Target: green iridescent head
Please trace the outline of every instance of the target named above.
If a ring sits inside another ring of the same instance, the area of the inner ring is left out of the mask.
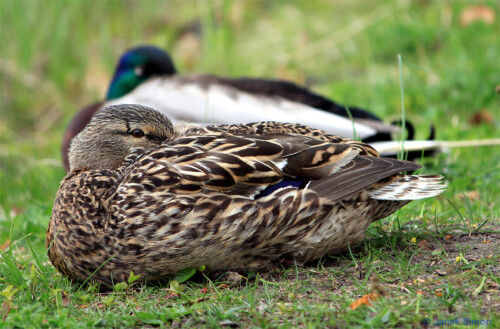
[[[172,75],[177,72],[170,57],[165,51],[153,46],[140,46],[129,50],[121,57],[118,65],[107,93],[106,99],[109,100],[121,97],[125,95],[152,76],[157,75]]]

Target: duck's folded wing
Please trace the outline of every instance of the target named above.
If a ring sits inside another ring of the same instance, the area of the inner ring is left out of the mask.
[[[334,144],[304,136],[285,135],[260,138],[256,136],[237,136],[229,134],[208,135],[180,137],[155,149],[142,153],[133,161],[125,160],[129,163],[124,183],[136,190],[148,190],[153,194],[163,191],[174,193],[193,193],[208,190],[251,197],[270,186],[278,183],[286,177],[300,180],[306,182],[310,180],[328,176],[340,169],[359,153],[358,149],[347,144]]]
[[[149,190],[152,194],[159,193],[191,194],[205,190],[222,192],[233,194],[237,193],[251,197],[267,186],[280,182],[283,176],[282,169],[286,161],[281,157],[284,149],[278,144],[270,141],[231,136],[205,135],[203,136],[179,138],[174,141],[143,154],[129,167],[127,177],[124,181],[125,185],[141,190]]]
[[[329,177],[314,181],[308,186],[320,195],[325,197],[334,202],[345,198],[388,177],[392,176],[405,171],[412,171],[422,167],[414,162],[400,160],[389,158],[382,158],[363,156],[357,156],[333,175]]]
[[[358,148],[361,155],[368,155],[378,157],[379,153],[370,145],[359,141],[345,138],[330,134],[320,129],[312,128],[308,126],[300,124],[294,124],[268,121],[266,122],[257,122],[246,124],[216,125],[212,126],[196,126],[186,128],[185,134],[197,135],[201,134],[228,133],[246,136],[254,138],[265,139],[275,139],[285,146],[290,141],[294,139],[301,138],[301,143],[312,145],[316,143],[327,142],[337,144],[346,144]]]
[[[302,182],[304,186],[311,182],[311,187],[324,197],[336,199],[354,193],[384,178],[401,171],[416,169],[418,165],[404,161],[380,159],[375,157],[359,155],[361,149],[348,144],[336,144],[296,135],[248,136],[237,136],[229,134],[193,136],[182,137],[162,146],[144,153],[129,167],[127,177],[122,185],[127,187],[129,193],[148,191],[150,196],[159,195],[163,193],[178,194],[188,194],[213,191],[253,198],[262,191],[283,181],[292,180]]]

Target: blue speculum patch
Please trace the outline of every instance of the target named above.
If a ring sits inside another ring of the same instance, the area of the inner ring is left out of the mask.
[[[281,188],[292,187],[298,188],[302,188],[306,185],[307,181],[300,180],[296,179],[297,180],[291,179],[286,179],[274,185],[272,185],[268,187],[259,194],[256,198],[259,198],[264,197],[268,195]]]

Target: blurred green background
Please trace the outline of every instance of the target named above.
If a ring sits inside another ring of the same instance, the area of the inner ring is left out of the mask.
[[[170,52],[180,72],[208,72],[220,75],[280,78],[294,81],[339,102],[368,109],[388,122],[401,117],[401,83],[404,87],[406,118],[415,124],[418,138],[427,137],[431,123],[436,127],[437,140],[466,140],[500,137],[499,97],[495,90],[500,84],[500,30],[498,1],[317,1],[69,1],[1,0],[0,5],[0,250],[0,293],[3,303],[1,327],[30,327],[37,323],[47,327],[164,325],[219,327],[241,322],[243,326],[266,327],[323,327],[328,319],[332,327],[420,327],[422,316],[473,316],[477,318],[498,318],[493,289],[498,289],[498,252],[472,261],[465,246],[454,250],[472,263],[449,259],[441,244],[450,224],[469,234],[486,221],[498,230],[500,214],[500,147],[463,148],[419,161],[425,166],[423,173],[444,173],[450,188],[440,197],[410,203],[396,215],[371,226],[360,253],[330,260],[335,265],[278,271],[279,284],[256,279],[240,289],[224,290],[210,286],[210,297],[199,292],[205,284],[190,283],[180,300],[171,300],[171,291],[149,287],[137,291],[105,295],[70,285],[50,266],[45,251],[45,234],[57,188],[65,173],[61,165],[60,142],[65,126],[80,107],[103,98],[118,58],[126,49],[141,44],[154,44]],[[372,270],[388,284],[391,296],[373,307],[350,312],[344,311],[353,300],[370,291],[368,279]],[[416,240],[440,241],[435,266],[413,261]],[[433,272],[436,267],[444,277],[428,286],[428,296],[400,289],[405,283]],[[484,282],[490,291],[486,296],[473,294]],[[461,282],[448,275],[448,268],[457,268]],[[433,288],[445,292],[442,298],[435,297]],[[398,53],[402,56],[402,80],[398,65]],[[367,278],[361,279],[362,266],[367,268]],[[158,303],[169,306],[158,314]]]

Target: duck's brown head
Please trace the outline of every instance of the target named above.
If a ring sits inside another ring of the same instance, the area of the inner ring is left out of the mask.
[[[148,149],[169,140],[173,136],[174,130],[171,121],[161,113],[148,107],[143,106],[126,104],[107,107],[96,114],[88,125],[72,140],[69,153],[70,170],[117,169],[132,149],[141,147]]]

